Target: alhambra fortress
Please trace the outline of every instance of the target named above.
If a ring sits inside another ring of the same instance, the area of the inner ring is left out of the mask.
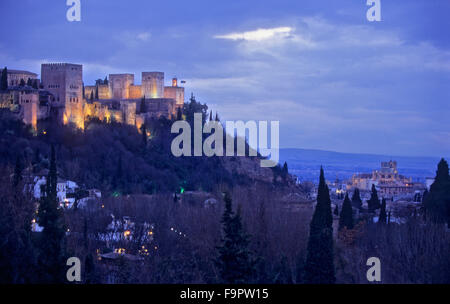
[[[84,129],[85,120],[95,118],[109,122],[114,121],[136,126],[138,130],[147,118],[164,116],[171,119],[184,104],[184,87],[180,87],[176,78],[172,79],[171,86],[164,86],[164,72],[142,72],[142,85],[137,85],[134,81],[134,74],[111,74],[104,80],[97,80],[95,85],[89,86],[84,86],[83,79],[83,66],[78,64],[62,63],[41,64],[41,79],[35,73],[17,70],[7,70],[7,88],[0,92],[0,108],[8,108],[27,124],[31,125],[36,130],[38,120],[53,119],[64,124],[73,124],[80,129]]]

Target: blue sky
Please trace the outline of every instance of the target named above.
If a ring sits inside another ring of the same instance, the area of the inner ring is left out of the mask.
[[[366,0],[301,0],[164,1],[144,0],[81,0],[82,9],[81,22],[67,22],[65,1],[43,0],[0,0],[0,65],[15,69],[26,69],[39,73],[41,62],[70,62],[84,64],[84,82],[88,84],[111,73],[124,72],[135,73],[136,82],[140,83],[140,71],[165,71],[167,85],[172,76],[186,80],[186,95],[193,91],[197,98],[219,112],[221,120],[280,120],[280,147],[312,148],[346,152],[417,156],[450,156],[450,38],[450,0],[381,0],[382,22],[368,22],[366,18]]]

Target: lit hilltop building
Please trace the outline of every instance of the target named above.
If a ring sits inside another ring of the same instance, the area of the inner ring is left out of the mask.
[[[394,196],[413,194],[417,190],[423,190],[423,184],[419,183],[413,183],[412,179],[399,174],[396,161],[391,161],[387,162],[382,162],[380,170],[375,170],[370,173],[358,174],[354,174],[351,180],[347,186],[349,189],[358,188],[364,191],[370,191],[374,184],[378,190],[380,195],[387,198]]]
[[[134,125],[139,129],[147,118],[164,116],[171,119],[176,113],[178,109],[184,105],[184,88],[179,86],[176,78],[172,79],[172,86],[164,86],[164,72],[142,72],[142,85],[134,84],[134,74],[109,74],[109,80],[99,81],[93,86],[83,86],[83,65],[64,63],[41,64],[41,80],[37,79],[37,74],[24,71],[8,71],[8,88],[0,92],[0,108],[8,108],[19,115],[26,124],[30,124],[35,128],[39,119],[51,118],[66,124],[73,124],[77,127],[83,129],[85,121],[94,118],[109,122],[114,121]],[[29,82],[26,78],[23,82],[17,77],[28,77],[37,82],[32,86],[22,84]]]

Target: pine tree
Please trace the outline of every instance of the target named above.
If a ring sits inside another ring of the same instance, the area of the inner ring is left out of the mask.
[[[424,199],[424,206],[427,218],[431,219],[435,222],[440,223],[446,222],[450,228],[450,182],[449,167],[447,161],[442,158],[440,162],[439,162],[434,183],[431,185],[430,190],[426,195]]]
[[[57,190],[57,174],[55,154],[55,150],[52,145],[51,150],[50,168],[45,189],[45,193],[40,202],[38,214],[38,224],[43,227],[40,243],[40,257],[42,282],[52,283],[65,282],[65,263],[64,259],[65,235],[64,220],[60,209],[58,209]]]
[[[352,196],[352,206],[356,208],[361,209],[362,207],[362,201],[360,196],[360,192],[358,188],[355,188],[355,189]]]
[[[331,204],[328,187],[326,184],[323,169],[321,166],[320,173],[320,178],[318,191],[317,202],[312,220],[310,226],[310,232],[307,249],[307,255],[305,267],[305,282],[311,284],[332,284],[335,282],[335,278],[333,246],[333,234]]]
[[[378,223],[382,224],[386,224],[387,220],[386,206],[386,202],[385,198],[383,198],[380,210],[379,218]]]
[[[348,194],[346,194],[342,207],[339,220],[339,230],[340,230],[345,227],[348,229],[353,229],[354,225],[353,220],[353,211],[351,202],[349,198]]]
[[[371,197],[368,202],[368,206],[369,212],[373,212],[381,207],[377,192],[376,188],[374,184],[372,184]]]
[[[240,211],[235,214],[232,210],[232,200],[227,192],[224,199],[225,201],[225,209],[222,218],[223,231],[224,233],[221,246],[217,247],[219,255],[215,262],[219,270],[220,278],[220,283],[233,284],[249,284],[255,275],[255,261],[252,254],[248,248],[249,244],[249,238],[246,234],[242,226]]]
[[[0,83],[0,90],[2,90],[3,91],[8,89],[8,75],[7,77],[8,71],[6,66],[2,71]]]
[[[20,81],[20,85],[19,83],[20,87],[24,87],[26,84],[25,80],[22,78]]]

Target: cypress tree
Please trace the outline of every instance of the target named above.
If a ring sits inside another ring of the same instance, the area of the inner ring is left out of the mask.
[[[107,76],[105,76],[104,83],[106,85],[108,85],[108,80]]]
[[[386,224],[387,220],[386,206],[386,202],[385,198],[383,198],[380,210],[379,218],[378,223],[382,224]]]
[[[424,197],[424,205],[426,216],[435,222],[440,223],[446,222],[450,228],[450,183],[449,166],[446,160],[443,159],[439,162],[434,183],[431,185],[430,190]]]
[[[37,90],[39,87],[38,86],[38,82],[36,78],[33,82],[32,87]],[[83,93],[83,98],[84,96],[84,91]]]
[[[142,143],[145,149],[145,147],[147,147],[148,138],[147,137],[147,131],[145,123],[144,125],[143,123],[141,127],[142,137]]]
[[[342,207],[339,220],[339,230],[340,230],[345,227],[348,229],[353,229],[354,225],[353,220],[353,212],[351,202],[348,196],[348,194],[346,194]]]
[[[41,272],[42,282],[52,283],[65,282],[65,262],[64,258],[65,236],[64,220],[61,211],[58,207],[57,192],[57,174],[55,154],[55,150],[52,144],[51,151],[50,168],[45,189],[45,193],[40,202],[38,214],[38,223],[43,229],[40,241],[40,254]]]
[[[23,167],[20,155],[17,155],[14,172],[13,181],[13,186],[15,187],[19,186],[18,185],[22,180],[22,173]]]
[[[352,203],[353,207],[360,209],[362,208],[362,200],[360,196],[360,192],[358,188],[355,188],[355,189],[352,196]]]
[[[95,95],[95,99],[98,100],[99,98],[99,94],[98,85],[96,86]]]
[[[90,98],[91,101],[95,100],[94,99],[94,95],[93,91],[91,91]]]
[[[182,120],[182,111],[180,107],[178,107],[177,110],[177,120]]]
[[[317,202],[312,220],[310,226],[310,232],[307,249],[307,255],[305,267],[305,282],[311,284],[332,284],[335,282],[335,278],[333,246],[333,234],[331,204],[328,187],[325,181],[323,169],[321,166],[320,173],[320,178],[318,191]]]
[[[369,212],[373,212],[381,207],[377,192],[376,188],[374,184],[372,184],[371,197],[368,202],[368,206]]]
[[[24,79],[22,78],[20,81],[20,87],[24,87],[26,84]]]
[[[7,67],[5,67],[2,72],[0,83],[0,90],[4,90],[3,91],[8,89],[8,79],[7,75],[8,71],[7,72]]]
[[[27,83],[26,85],[31,87],[33,84],[32,79],[30,78],[28,78]]]
[[[334,215],[339,216],[339,209],[337,203],[335,207],[333,214],[334,212]]]
[[[287,177],[288,173],[288,166],[286,161],[285,160],[282,170],[282,175],[284,179]]]
[[[240,211],[235,214],[232,210],[232,200],[227,192],[224,199],[225,201],[225,209],[222,218],[223,232],[222,245],[217,247],[219,255],[215,262],[219,270],[220,278],[220,283],[237,284],[250,283],[255,275],[255,261],[253,258],[252,254],[248,248],[249,244],[249,238],[246,234],[242,226]]]

